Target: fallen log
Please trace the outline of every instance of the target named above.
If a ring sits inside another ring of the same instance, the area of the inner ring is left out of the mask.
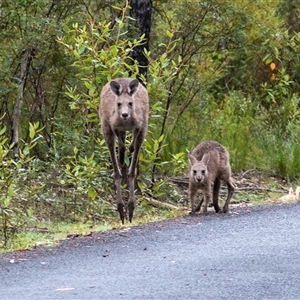
[[[181,210],[185,209],[183,207],[179,207],[172,204],[156,200],[151,198],[145,197],[144,196],[143,200],[147,201],[149,204],[155,207],[164,208],[175,210]]]

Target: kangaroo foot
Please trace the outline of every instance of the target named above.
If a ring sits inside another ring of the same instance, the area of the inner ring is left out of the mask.
[[[228,213],[229,210],[228,207],[223,207],[223,213]]]
[[[199,212],[204,201],[204,200],[203,196],[199,203],[195,209],[196,212]]]
[[[129,202],[128,205],[129,220],[130,224],[131,223],[133,218],[133,214],[135,206],[133,202]]]
[[[122,222],[123,225],[124,223],[125,215],[124,208],[124,204],[122,203],[123,204],[118,204],[117,207],[118,213],[119,211],[120,218]]]
[[[213,207],[215,208],[215,212],[218,213],[222,213],[223,211],[219,208],[221,207]]]
[[[191,211],[190,210],[189,215],[194,216],[196,215],[196,212],[195,211]]]

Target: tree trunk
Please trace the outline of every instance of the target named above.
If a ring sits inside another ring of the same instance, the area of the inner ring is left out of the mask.
[[[139,74],[138,78],[142,83],[141,76],[143,76],[146,78],[147,74],[148,64],[148,60],[144,53],[144,49],[149,50],[149,45],[151,25],[151,21],[152,1],[150,0],[130,0],[130,7],[131,5],[130,15],[136,20],[135,25],[138,31],[139,36],[144,35],[144,39],[145,43],[140,46],[136,46],[133,50],[131,54],[132,59],[138,62],[139,68]]]
[[[13,149],[14,157],[19,157],[18,149],[19,135],[19,127],[21,112],[22,102],[23,104],[24,92],[26,83],[29,71],[30,64],[33,56],[33,49],[25,49],[27,50],[23,50],[21,59],[20,68],[20,82],[18,92],[18,96],[14,110],[13,117],[12,133],[12,137]]]

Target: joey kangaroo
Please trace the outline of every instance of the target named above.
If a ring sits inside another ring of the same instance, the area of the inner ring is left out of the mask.
[[[213,141],[204,141],[197,146],[188,156],[189,160],[189,193],[191,205],[191,214],[193,214],[197,211],[199,211],[204,200],[204,207],[203,212],[207,214],[207,208],[211,198],[211,183],[213,183],[213,204],[216,212],[220,212],[220,208],[218,202],[221,180],[226,182],[228,189],[227,198],[222,212],[227,213],[230,200],[234,192],[234,186],[231,175],[231,168],[229,162],[229,153],[220,143]],[[196,194],[199,189],[203,192],[203,198],[195,209],[195,198]]]
[[[124,223],[125,213],[121,192],[121,186],[123,177],[128,178],[129,192],[128,209],[130,222],[132,221],[135,204],[134,185],[135,187],[135,170],[137,165],[139,152],[147,132],[148,124],[148,116],[149,104],[148,93],[146,89],[137,79],[125,78],[118,78],[111,81],[104,86],[101,92],[100,99],[99,114],[101,121],[103,135],[110,154],[114,172],[114,177],[116,189],[117,207],[122,223]],[[127,168],[125,164],[125,143],[127,130],[132,132],[133,139],[129,149],[132,154],[131,162],[127,173]],[[118,159],[117,161],[115,142],[117,138],[118,142]]]

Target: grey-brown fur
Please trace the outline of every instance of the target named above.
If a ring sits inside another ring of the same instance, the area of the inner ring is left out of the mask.
[[[135,182],[135,171],[137,164],[139,152],[147,132],[148,122],[148,116],[149,104],[148,93],[145,87],[136,80],[128,78],[117,78],[106,84],[101,91],[99,113],[101,120],[102,129],[105,141],[109,150],[114,171],[115,187],[116,185],[117,208],[119,212],[122,223],[124,223],[125,211],[121,193],[122,173],[120,169],[127,169],[124,162],[125,152],[125,139],[127,130],[133,132],[133,139],[129,149],[132,154],[132,157],[128,172],[129,196],[128,204],[129,220],[131,223],[135,204],[134,188]],[[116,138],[118,141],[118,159],[117,161],[115,142]],[[127,176],[126,172],[122,176]]]
[[[213,182],[213,203],[216,213],[221,211],[218,203],[219,193],[222,179],[227,184],[228,190],[227,198],[222,212],[227,213],[230,200],[234,192],[234,186],[231,174],[231,169],[229,161],[229,153],[220,143],[213,141],[204,141],[197,146],[189,155],[189,193],[191,205],[191,213],[193,214],[197,211],[199,211],[204,200],[204,205],[203,212],[207,214],[207,208],[211,198],[211,185]],[[198,190],[202,190],[203,198],[195,209],[195,197]]]

